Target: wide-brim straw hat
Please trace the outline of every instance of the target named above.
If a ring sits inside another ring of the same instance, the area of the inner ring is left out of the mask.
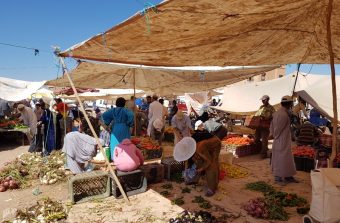
[[[184,137],[183,139],[176,144],[174,150],[173,155],[175,160],[179,162],[185,161],[192,157],[194,154],[196,150],[196,143],[194,139],[190,137]]]

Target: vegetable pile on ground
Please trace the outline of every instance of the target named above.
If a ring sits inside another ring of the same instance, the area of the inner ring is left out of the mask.
[[[315,151],[313,147],[307,146],[297,146],[293,148],[293,154],[294,156],[303,157],[314,159],[315,155]]]
[[[41,184],[52,184],[62,180],[66,179],[66,176],[64,168],[64,154],[59,151],[55,151],[50,154],[50,156],[45,157],[41,157],[40,153],[30,153],[24,154],[20,156],[16,159],[6,164],[0,171],[0,192],[3,192],[9,189],[25,188],[31,185],[32,180],[40,179]]]
[[[23,164],[28,166],[30,171],[29,170],[29,175],[34,179],[39,178],[42,184],[53,184],[59,181],[66,179],[66,176],[64,166],[65,154],[59,151],[53,151],[50,155],[45,157],[41,157],[39,153],[33,154],[34,153],[24,154],[19,158]]]
[[[232,165],[225,163],[221,163],[220,166],[220,170],[225,172],[226,173],[228,177],[233,178],[237,178],[235,179],[247,177],[248,176],[248,172],[245,170],[234,165]]]
[[[169,223],[187,223],[192,222],[216,223],[218,222],[216,218],[210,213],[205,211],[194,212],[190,212],[186,210],[181,213],[175,218],[173,218],[169,219]]]
[[[227,145],[240,146],[245,145],[249,145],[254,143],[254,140],[250,138],[244,137],[229,137],[222,139],[222,143],[226,144]]]
[[[248,203],[243,206],[243,209],[247,211],[248,214],[254,217],[259,218],[274,220],[279,220],[288,221],[288,215],[284,208],[285,207],[298,207],[297,210],[301,210],[301,208],[305,208],[307,201],[303,198],[296,195],[296,194],[277,191],[270,185],[262,181],[250,183],[249,182],[246,186],[247,189],[261,192],[264,194],[264,198],[258,198],[249,200]]]
[[[209,201],[205,200],[202,196],[195,196],[194,200],[191,201],[194,203],[198,203],[199,207],[202,208],[206,209],[210,209],[212,206]]]
[[[60,202],[54,201],[49,198],[44,198],[38,201],[37,200],[37,204],[27,209],[23,210],[18,210],[16,214],[15,221],[14,219],[13,223],[34,222],[46,223],[55,222],[62,220],[67,218],[67,213],[66,209]]]

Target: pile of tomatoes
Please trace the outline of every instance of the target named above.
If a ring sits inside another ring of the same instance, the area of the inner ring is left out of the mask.
[[[315,157],[315,149],[313,147],[307,146],[297,146],[293,148],[293,155],[299,157],[304,157],[314,159]]]

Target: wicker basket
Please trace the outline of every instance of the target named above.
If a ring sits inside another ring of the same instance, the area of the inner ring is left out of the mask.
[[[69,182],[69,192],[70,198],[73,203],[79,203],[88,201],[94,199],[98,199],[105,198],[110,196],[110,182],[108,173],[103,171],[93,171],[91,172],[82,173],[74,176],[70,177]]]
[[[185,167],[185,163],[183,162],[179,162],[173,159],[175,158],[172,157],[167,157],[169,158],[164,158],[161,160],[161,164],[165,165],[164,166],[165,179],[170,180],[172,179],[172,176],[176,175],[174,174],[182,173]]]

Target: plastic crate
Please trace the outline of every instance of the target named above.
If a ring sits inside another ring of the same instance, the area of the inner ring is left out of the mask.
[[[94,199],[100,199],[105,198],[110,196],[110,182],[108,173],[103,171],[91,171],[93,172],[88,172],[75,175],[70,177],[69,182],[69,195],[72,203],[80,203],[88,201]]]
[[[184,170],[185,166],[185,163],[183,162],[179,162],[175,160],[174,159],[173,157],[169,157],[167,158],[163,158],[160,163],[164,165],[164,171],[165,179],[170,180],[171,180],[173,175],[180,173]]]
[[[154,150],[149,150],[143,149],[141,150],[144,158],[146,160],[154,159],[158,159],[162,158],[163,152],[163,148],[161,147],[160,149]]]
[[[315,168],[315,160],[313,159],[308,158],[304,157],[294,156],[294,159],[296,170],[299,171],[309,172]]]
[[[134,195],[145,192],[147,189],[147,181],[145,177],[143,172],[139,169],[136,169],[138,170],[128,172],[116,171],[116,175],[118,178],[123,188],[123,189],[127,195],[128,196]],[[116,198],[121,198],[123,197],[115,181],[111,175],[111,187],[112,195]]]
[[[294,160],[296,169],[298,171],[303,171],[304,169],[304,158],[302,157],[294,156]]]
[[[141,171],[143,172],[147,180],[148,184],[161,182],[164,178],[164,166],[163,164],[155,163],[150,163],[152,164],[148,164],[140,166]]]

